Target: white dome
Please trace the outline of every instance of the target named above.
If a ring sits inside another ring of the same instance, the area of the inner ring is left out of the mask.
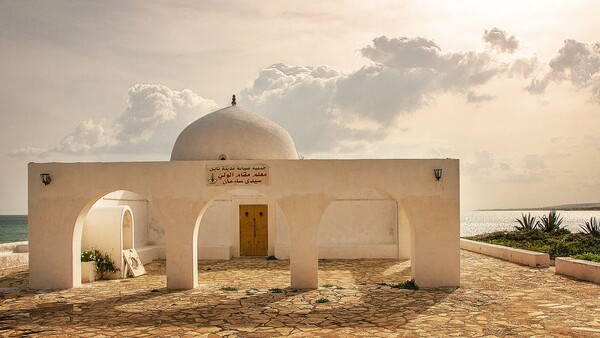
[[[298,157],[294,143],[289,133],[280,126],[258,114],[246,111],[236,106],[230,106],[208,114],[193,122],[181,132],[176,141],[171,154],[171,161],[200,160],[216,160],[220,159],[235,160],[258,159],[297,159]]]

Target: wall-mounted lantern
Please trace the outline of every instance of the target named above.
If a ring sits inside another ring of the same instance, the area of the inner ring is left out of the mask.
[[[436,181],[440,181],[440,180],[442,177],[442,170],[441,168],[439,169],[433,169],[436,180]]]
[[[45,185],[47,185],[51,183],[51,181],[52,181],[49,173],[42,173],[40,174],[41,182]]]

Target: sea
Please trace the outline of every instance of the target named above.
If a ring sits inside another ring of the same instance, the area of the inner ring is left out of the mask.
[[[461,237],[473,236],[475,235],[497,231],[508,231],[513,230],[517,223],[516,219],[521,217],[523,213],[538,217],[547,213],[550,211],[530,211],[526,210],[506,211],[461,211],[461,227],[460,231]],[[27,241],[28,237],[27,219],[27,215],[0,215],[0,243],[6,243],[22,241]],[[600,211],[557,211],[563,219],[563,226],[574,232],[580,232],[580,225],[582,225],[592,217],[600,220]]]
[[[26,241],[28,240],[28,230],[27,215],[0,215],[0,244],[3,243]]]

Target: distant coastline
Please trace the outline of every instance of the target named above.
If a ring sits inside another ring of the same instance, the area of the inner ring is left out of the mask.
[[[552,206],[543,207],[523,208],[502,208],[482,209],[478,209],[475,211],[543,211],[547,210],[568,211],[600,211],[600,203],[580,203],[576,204],[567,204]]]

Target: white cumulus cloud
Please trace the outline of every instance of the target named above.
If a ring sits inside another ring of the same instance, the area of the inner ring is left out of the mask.
[[[41,155],[53,152],[71,154],[104,153],[153,153],[168,154],[177,136],[185,127],[196,119],[219,107],[215,102],[201,97],[188,89],[180,91],[173,90],[163,85],[153,84],[136,84],[128,90],[127,106],[123,113],[110,123],[104,121],[96,122],[90,119],[83,121],[69,134],[62,139],[56,147],[49,150],[30,147],[13,151],[8,155],[16,156],[20,154]]]
[[[541,78],[534,78],[526,89],[530,92],[536,94],[542,94],[550,83],[552,81],[556,82],[567,81],[579,88],[588,88],[592,93],[594,100],[600,103],[600,42],[589,44],[571,39],[564,40],[564,46],[558,51],[557,56],[552,59],[549,63],[550,71]]]
[[[512,53],[519,48],[519,40],[513,35],[509,36],[507,32],[498,28],[494,28],[492,29],[484,31],[483,40],[488,43],[489,43],[492,48],[500,52]]]
[[[84,153],[103,148],[114,144],[115,142],[109,132],[105,131],[105,128],[100,123],[96,123],[90,119],[89,120],[83,121],[78,125],[74,131],[62,139],[59,144],[54,150],[55,151],[63,153]]]
[[[282,63],[274,64],[261,70],[252,85],[242,91],[239,102],[253,110],[263,113],[290,131],[301,153],[308,154],[338,149],[348,151],[363,147],[365,142],[383,139],[388,135],[398,116],[419,110],[437,95],[446,92],[464,95],[471,100],[481,102],[491,100],[492,96],[474,95],[474,89],[486,83],[495,76],[508,71],[510,64],[498,61],[488,52],[469,51],[450,53],[444,53],[434,41],[420,37],[411,38],[407,37],[391,38],[382,36],[374,39],[372,44],[361,49],[360,53],[372,63],[353,72],[343,73],[325,66],[295,66]]]

